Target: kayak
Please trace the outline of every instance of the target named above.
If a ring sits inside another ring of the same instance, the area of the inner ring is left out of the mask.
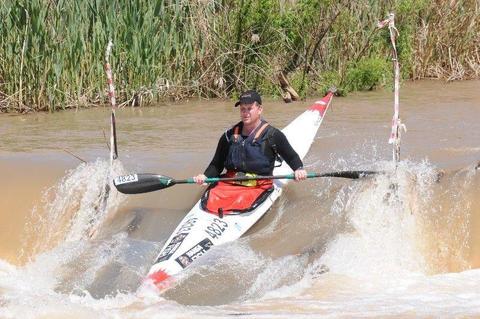
[[[179,224],[166,242],[148,273],[145,284],[154,284],[159,290],[165,290],[171,286],[173,275],[177,274],[203,255],[214,246],[233,241],[239,238],[249,229],[268,211],[275,201],[282,193],[282,188],[290,181],[286,179],[282,180],[276,179],[273,183],[273,190],[269,194],[267,198],[252,210],[239,214],[231,214],[221,215],[202,210],[201,200],[200,199]],[[296,118],[282,130],[282,131],[302,160],[309,150],[333,97],[334,93],[330,92],[320,100],[315,102],[305,111]],[[274,174],[292,174],[291,168],[283,161],[281,165],[274,169]]]

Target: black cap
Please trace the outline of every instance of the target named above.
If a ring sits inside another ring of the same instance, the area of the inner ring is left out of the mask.
[[[235,103],[235,107],[236,107],[241,104],[251,104],[254,102],[256,102],[261,105],[262,103],[259,93],[254,90],[249,90],[242,93],[239,98],[239,101]]]

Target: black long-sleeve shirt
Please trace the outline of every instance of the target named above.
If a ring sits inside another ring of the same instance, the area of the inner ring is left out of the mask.
[[[283,132],[274,127],[270,126],[268,130],[272,130],[271,139],[266,139],[267,146],[265,149],[265,153],[268,157],[273,158],[276,156],[275,152],[271,144],[274,144],[277,152],[290,167],[294,171],[304,166],[299,156],[290,144]],[[224,165],[230,146],[228,139],[232,138],[233,130],[232,128],[221,136],[214,157],[204,173],[208,177],[218,177],[224,169]],[[242,136],[243,138],[247,138],[247,136]]]

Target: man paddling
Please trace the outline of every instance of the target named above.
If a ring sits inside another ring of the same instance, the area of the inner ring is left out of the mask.
[[[214,157],[204,173],[193,177],[194,181],[198,184],[204,184],[206,177],[219,177],[226,168],[225,177],[244,176],[271,175],[274,169],[277,156],[282,157],[294,172],[295,180],[298,181],[306,179],[307,173],[303,168],[302,160],[292,147],[284,134],[261,118],[263,108],[260,94],[253,90],[249,90],[241,94],[239,101],[235,103],[235,107],[239,106],[241,121],[225,132],[220,139]],[[272,180],[261,180],[238,184],[220,182],[210,187],[202,201],[202,205],[208,211],[221,213],[238,212],[247,211],[264,194],[272,189]]]

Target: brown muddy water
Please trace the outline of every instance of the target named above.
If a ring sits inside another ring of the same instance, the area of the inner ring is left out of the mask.
[[[89,318],[94,315],[104,318],[143,318],[238,317],[242,318],[367,317],[480,317],[480,171],[474,168],[480,160],[480,81],[449,83],[422,81],[403,84],[401,92],[401,117],[408,130],[402,137],[402,160],[394,174],[389,143],[393,93],[385,91],[358,93],[335,99],[304,162],[309,171],[355,170],[360,169],[383,170],[391,173],[357,181],[320,179],[291,184],[265,217],[238,241],[215,248],[179,276],[177,286],[161,296],[154,294],[141,295],[135,292],[163,243],[202,193],[203,186],[181,185],[148,194],[125,196],[112,191],[107,202],[100,201],[99,196],[109,175],[108,151],[103,131],[108,133],[109,109],[103,108],[46,114],[0,115],[0,318]],[[145,108],[125,108],[117,111],[119,160],[113,169],[115,174],[130,172],[152,172],[179,178],[189,177],[202,171],[210,161],[221,133],[239,119],[238,111],[231,102],[197,100],[179,104]],[[265,118],[276,127],[282,127],[311,104],[311,100],[292,104],[271,100],[265,102]],[[85,160],[83,164],[67,151]]]

